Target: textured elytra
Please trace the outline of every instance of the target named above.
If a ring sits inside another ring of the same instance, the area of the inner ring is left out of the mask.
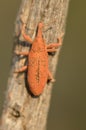
[[[28,67],[28,81],[30,88],[31,92],[35,95],[40,95],[43,91],[43,89],[47,81],[48,77],[48,56],[46,47],[45,43],[44,43],[42,38],[40,37],[38,40],[37,37],[34,41],[33,45],[32,43],[32,48],[30,52],[29,51],[28,62],[29,60]]]

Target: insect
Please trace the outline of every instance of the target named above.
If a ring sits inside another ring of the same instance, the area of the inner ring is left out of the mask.
[[[31,44],[32,44],[32,45],[29,52],[16,52],[17,55],[24,55],[28,57],[28,65],[23,66],[23,67],[16,71],[18,72],[22,72],[26,70],[27,70],[27,79],[30,89],[31,93],[35,96],[39,96],[42,93],[46,83],[47,83],[47,80],[52,80],[50,81],[54,82],[54,79],[51,73],[48,68],[48,52],[56,52],[58,47],[61,46],[61,38],[58,38],[58,43],[52,43],[48,45],[46,43],[44,39],[43,38],[42,32],[43,24],[41,21],[38,25],[38,30],[36,36],[34,40],[31,39],[30,36],[26,35],[25,32],[25,26],[27,25],[23,24],[21,31],[23,36],[25,40]]]

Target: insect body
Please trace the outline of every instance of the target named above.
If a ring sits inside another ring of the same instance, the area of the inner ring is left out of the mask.
[[[36,38],[33,41],[30,37],[26,35],[24,31],[25,29],[25,23],[23,26],[22,30],[22,34],[25,40],[32,44],[32,46],[29,52],[16,52],[17,55],[24,55],[28,56],[28,65],[26,66],[24,66],[18,70],[17,71],[17,72],[21,72],[26,70],[26,68],[28,72],[27,74],[27,78],[30,89],[30,91],[31,91],[33,95],[37,96],[41,94],[42,93],[46,83],[48,79],[52,81],[54,81],[54,80],[48,68],[48,52],[55,52],[57,49],[61,44],[61,38],[58,38],[59,42],[58,43],[54,43],[47,45],[46,44],[42,36],[42,33],[43,23],[40,22],[38,25],[38,30]]]

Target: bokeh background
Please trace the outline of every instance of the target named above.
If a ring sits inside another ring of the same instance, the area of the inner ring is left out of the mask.
[[[52,94],[51,105],[48,118],[48,122],[47,129],[50,130],[86,130],[86,35],[86,0],[81,0],[83,1],[77,0],[70,0],[69,10],[67,19],[66,34],[64,40],[63,46],[61,50],[58,67],[56,75],[56,82],[54,85]],[[21,1],[22,0],[7,0],[9,1],[4,0],[0,0],[0,116],[1,114],[2,108],[6,90],[8,76],[9,74],[11,59],[12,54],[13,38],[14,24],[16,17]]]

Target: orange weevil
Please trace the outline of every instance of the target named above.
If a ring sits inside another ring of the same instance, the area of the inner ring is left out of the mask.
[[[46,83],[47,83],[47,80],[51,80],[53,82],[54,80],[51,73],[50,72],[48,68],[48,52],[55,52],[60,45],[61,47],[61,42],[62,42],[61,38],[62,37],[58,38],[58,43],[54,43],[47,45],[46,44],[45,40],[43,39],[42,32],[43,24],[41,21],[38,25],[38,31],[36,36],[34,40],[32,40],[29,36],[25,34],[25,26],[26,26],[24,23],[21,31],[23,36],[25,40],[31,44],[32,44],[31,48],[29,52],[16,52],[17,55],[24,55],[28,57],[28,65],[24,66],[15,72],[22,72],[26,70],[28,71],[27,74],[27,78],[31,93],[36,96],[38,96],[42,93]]]

